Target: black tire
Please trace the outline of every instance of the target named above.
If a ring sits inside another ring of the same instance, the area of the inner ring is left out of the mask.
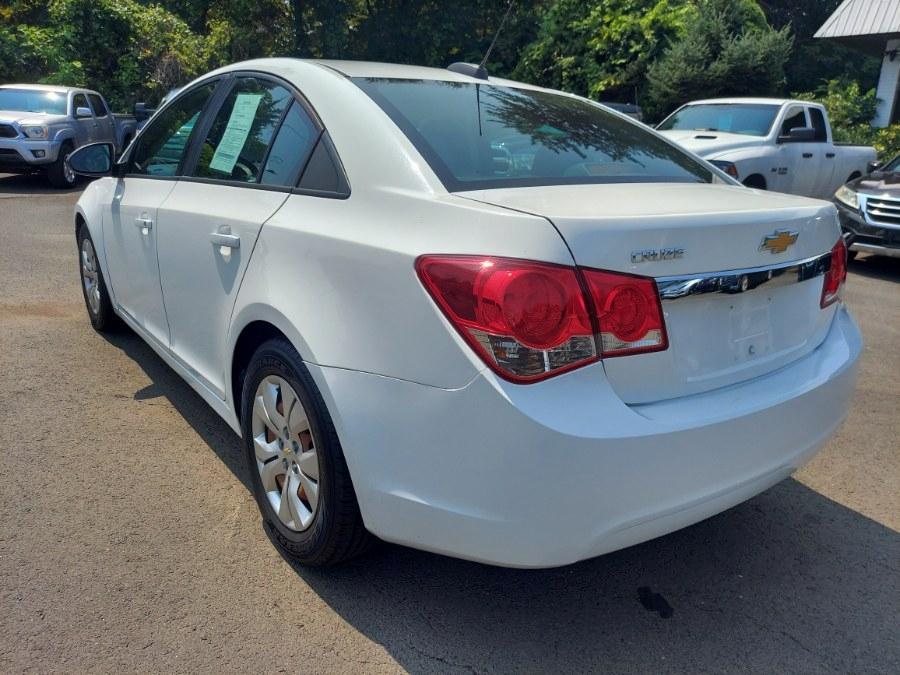
[[[114,312],[106,283],[99,265],[96,260],[95,248],[87,226],[82,223],[78,226],[77,235],[79,270],[82,292],[89,318],[94,329],[100,332],[110,332],[119,326],[119,321]],[[86,270],[84,257],[86,241],[90,243],[90,247],[94,254],[94,263],[96,275],[96,291],[99,297],[95,297],[95,308],[89,298],[88,284],[85,282]]]
[[[65,163],[66,157],[74,151],[74,147],[70,141],[65,141],[60,149],[57,159],[47,168],[47,176],[50,183],[53,187],[60,189],[69,189],[75,186],[76,178],[71,172],[66,171]]]
[[[242,430],[247,464],[254,494],[266,528],[273,540],[289,557],[306,566],[327,566],[336,564],[365,552],[375,540],[364,526],[348,468],[332,421],[320,393],[294,347],[284,338],[276,338],[263,343],[254,354],[247,368],[242,387],[241,410]],[[319,502],[312,521],[305,530],[296,531],[282,523],[265,493],[255,455],[252,422],[254,399],[262,379],[273,375],[284,379],[295,391],[307,414],[319,461]]]

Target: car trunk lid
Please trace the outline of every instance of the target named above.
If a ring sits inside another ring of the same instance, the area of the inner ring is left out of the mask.
[[[610,382],[626,403],[644,403],[697,393],[733,384],[776,370],[810,352],[825,338],[834,310],[819,308],[823,279],[815,259],[830,252],[840,234],[831,204],[798,197],[754,191],[735,186],[695,184],[605,184],[472,191],[456,195],[548,218],[560,233],[580,266],[654,277],[665,294],[662,304],[670,345],[667,351],[605,359],[605,369]],[[715,284],[717,292],[696,293]],[[692,289],[678,288],[687,282]]]

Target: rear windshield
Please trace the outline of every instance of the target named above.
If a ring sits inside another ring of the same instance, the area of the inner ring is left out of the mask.
[[[724,132],[761,137],[768,135],[779,109],[779,105],[767,104],[699,104],[685,106],[668,117],[658,126],[658,130],[684,130]]]
[[[49,91],[21,89],[0,88],[0,110],[40,113],[59,115],[65,115],[67,111],[67,98],[65,93]]]
[[[712,172],[686,154],[639,126],[588,102],[566,95],[486,84],[374,78],[354,78],[355,83],[383,109],[413,143],[449,191],[547,185],[640,182],[712,182]]]

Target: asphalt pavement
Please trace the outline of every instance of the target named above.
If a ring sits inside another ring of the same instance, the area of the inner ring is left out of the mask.
[[[140,339],[128,332],[103,337],[91,330],[80,295],[72,212],[79,191],[54,192],[38,177],[0,177],[0,576],[0,672],[47,671],[546,672],[900,673],[900,261],[866,256],[851,264],[846,297],[866,336],[859,387],[848,420],[828,446],[793,478],[719,516],[651,542],[568,567],[540,572],[488,567],[385,544],[336,570],[305,570],[286,563],[267,539],[251,496],[238,438]]]

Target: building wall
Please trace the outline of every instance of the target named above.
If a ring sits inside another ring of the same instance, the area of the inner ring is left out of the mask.
[[[885,49],[886,53],[897,48],[898,52],[893,61],[887,53],[884,55],[876,94],[880,100],[872,124],[877,127],[886,127],[893,121],[891,116],[896,117],[894,106],[900,80],[900,39],[888,40]]]

